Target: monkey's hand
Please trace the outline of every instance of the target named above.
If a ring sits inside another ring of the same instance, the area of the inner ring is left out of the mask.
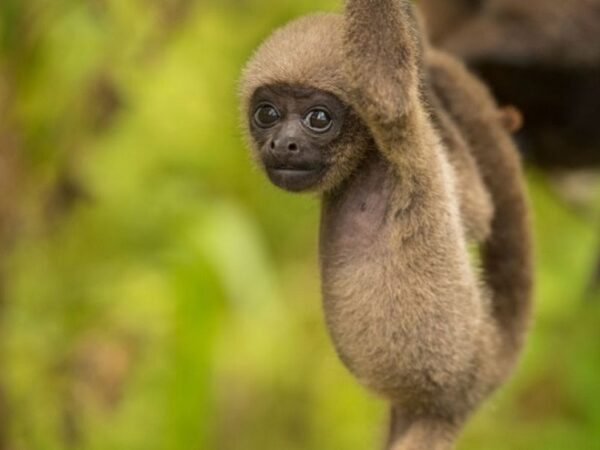
[[[394,0],[347,0],[345,11],[346,27],[345,31],[346,75],[352,90],[351,95],[357,110],[363,112],[365,120],[372,126],[382,125],[388,126],[401,119],[418,95],[418,79],[419,39],[414,24],[410,3],[406,1]]]

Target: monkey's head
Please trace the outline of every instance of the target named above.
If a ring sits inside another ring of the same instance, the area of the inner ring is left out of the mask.
[[[331,190],[342,183],[355,169],[369,148],[370,139],[368,129],[349,105],[349,92],[343,70],[342,40],[343,17],[333,14],[321,14],[301,18],[275,32],[257,51],[245,69],[242,84],[243,121],[254,158],[276,186],[293,192],[314,191],[322,192]]]
[[[264,85],[257,89],[252,95],[247,119],[253,148],[269,178],[276,186],[294,192],[313,190],[323,191],[331,189],[340,183],[352,172],[366,147],[363,142],[365,134],[359,120],[350,108],[334,94],[310,86]]]

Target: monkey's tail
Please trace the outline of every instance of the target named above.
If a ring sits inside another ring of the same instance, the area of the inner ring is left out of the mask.
[[[492,294],[493,315],[498,322],[504,344],[504,355],[510,359],[515,359],[520,351],[529,324],[533,286],[532,275],[533,270],[531,237],[528,208],[525,192],[524,179],[517,151],[505,131],[492,129],[487,134],[491,142],[485,142],[476,156],[480,163],[483,178],[491,196],[495,210],[490,236],[482,247],[482,259],[486,281]]]

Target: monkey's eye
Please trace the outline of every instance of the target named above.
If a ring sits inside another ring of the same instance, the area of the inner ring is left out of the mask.
[[[319,133],[323,133],[329,130],[333,124],[333,121],[330,115],[326,110],[322,109],[314,109],[307,114],[304,119],[304,124],[311,130]]]
[[[254,115],[254,119],[257,125],[263,128],[268,128],[274,125],[281,118],[279,111],[272,105],[268,104],[264,104],[258,107]]]

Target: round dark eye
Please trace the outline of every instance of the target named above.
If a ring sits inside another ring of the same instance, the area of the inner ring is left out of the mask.
[[[273,126],[280,118],[280,114],[274,106],[267,104],[258,107],[254,115],[254,119],[257,125],[263,128],[267,128]]]
[[[317,132],[326,132],[332,127],[333,121],[330,115],[326,110],[322,109],[314,109],[308,113],[304,120],[305,125],[310,129]]]

